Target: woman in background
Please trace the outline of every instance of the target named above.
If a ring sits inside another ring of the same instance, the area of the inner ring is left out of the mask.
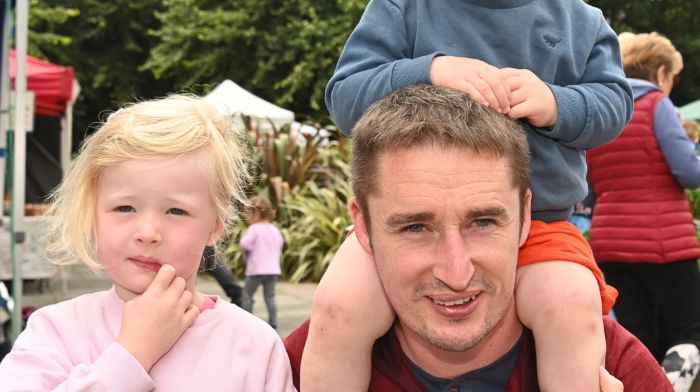
[[[675,107],[668,96],[683,65],[682,56],[668,39],[656,33],[624,35],[620,41],[624,71],[632,87],[635,101],[632,119],[616,140],[588,152],[589,179],[597,196],[590,234],[591,246],[608,282],[620,291],[614,310],[619,322],[639,338],[659,360],[677,392],[689,390],[700,366],[700,275],[697,262],[700,252],[690,205],[684,190],[700,187],[700,164],[695,154],[695,146],[687,136]]]

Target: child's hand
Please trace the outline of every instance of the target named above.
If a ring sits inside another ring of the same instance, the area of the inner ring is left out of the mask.
[[[601,367],[600,374],[599,379],[600,377],[600,392],[624,392],[624,386],[622,382],[613,376],[609,374],[609,372],[603,367]]]
[[[506,80],[496,67],[480,60],[453,56],[438,56],[433,59],[430,68],[430,78],[434,85],[452,88],[464,92],[476,101],[502,113],[507,113],[512,105],[511,100],[511,92]]]
[[[558,111],[555,97],[551,89],[532,72],[526,69],[504,68],[500,70],[507,82],[511,93],[509,116],[514,119],[527,118],[530,124],[536,127],[550,127],[555,125],[558,115]]]
[[[120,331],[117,341],[139,361],[146,371],[150,371],[151,367],[174,345],[199,314],[198,308],[192,303],[193,295],[190,291],[185,290],[186,284],[184,279],[175,275],[175,268],[170,265],[163,265],[145,292],[126,303]]]

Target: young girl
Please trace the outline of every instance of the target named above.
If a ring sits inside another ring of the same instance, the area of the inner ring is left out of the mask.
[[[275,218],[275,212],[267,199],[261,196],[255,196],[250,199],[250,205],[244,209],[246,218],[251,225],[242,236],[240,243],[245,255],[246,269],[246,276],[243,299],[243,308],[252,313],[253,303],[253,296],[259,285],[263,285],[264,299],[267,307],[269,318],[269,323],[273,328],[277,329],[277,307],[275,299],[275,287],[277,279],[281,272],[280,267],[280,258],[284,241],[281,233],[275,225],[269,222]]]
[[[29,319],[27,327],[0,366],[3,391],[26,390],[193,391],[293,391],[289,362],[279,336],[265,323],[216,296],[203,295],[195,288],[196,276],[205,246],[214,246],[234,214],[233,203],[243,201],[243,187],[248,179],[239,135],[232,130],[231,121],[197,97],[173,96],[163,99],[138,103],[114,113],[100,129],[87,139],[77,160],[52,199],[48,254],[56,263],[82,262],[94,268],[103,268],[115,283],[111,290],[82,296],[37,310]]]

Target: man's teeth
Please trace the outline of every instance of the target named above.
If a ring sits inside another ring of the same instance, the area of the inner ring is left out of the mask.
[[[453,301],[442,301],[435,299],[433,299],[434,303],[443,306],[451,306],[462,305],[467,303],[475,299],[476,295],[473,295],[468,297],[461,299]]]

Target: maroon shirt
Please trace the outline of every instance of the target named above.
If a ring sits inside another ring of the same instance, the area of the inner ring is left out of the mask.
[[[660,366],[642,343],[613,319],[603,317],[607,345],[606,356],[606,367],[611,374],[623,382],[625,392],[673,392],[673,389]],[[375,343],[372,356],[372,374],[368,391],[394,392],[424,392],[423,388],[411,369],[407,358],[401,349],[398,339],[392,330]],[[540,391],[537,381],[534,341],[530,330],[524,329],[525,336],[517,361],[506,388],[506,392]],[[299,372],[303,350],[308,334],[309,322],[307,321],[283,340],[292,366],[295,387],[299,388]]]

